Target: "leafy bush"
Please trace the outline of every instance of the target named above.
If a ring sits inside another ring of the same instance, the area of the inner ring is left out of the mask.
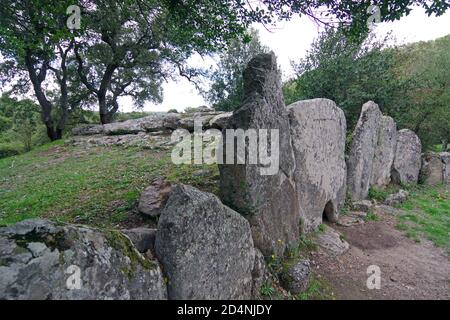
[[[178,110],[176,109],[172,109],[168,110],[168,113],[178,113]]]
[[[2,143],[4,144],[0,144],[0,159],[8,157],[13,156],[20,154],[22,150],[21,150],[20,146],[13,144],[9,143]]]
[[[1,133],[10,129],[11,129],[12,125],[12,120],[10,118],[0,115],[0,133]]]

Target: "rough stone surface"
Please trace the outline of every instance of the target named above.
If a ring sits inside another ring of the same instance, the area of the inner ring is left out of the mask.
[[[421,178],[422,178],[424,184],[433,186],[441,184],[444,182],[444,178],[445,164],[442,160],[440,154],[432,153],[425,153],[422,158]]]
[[[26,220],[10,227],[0,229],[0,299],[73,300],[113,299],[117,300],[126,299],[137,299],[150,300],[167,298],[167,292],[162,273],[158,265],[157,261],[144,258],[134,247],[129,239],[118,231],[101,231],[83,226],[67,225],[57,225],[46,220]],[[76,268],[79,268],[81,280],[79,290],[76,281],[72,282],[76,277]],[[68,288],[67,283],[74,285]]]
[[[226,127],[229,119],[230,119],[233,113],[232,112],[228,112],[226,113],[220,114],[215,116],[210,120],[209,125],[212,128],[218,129],[222,129]]]
[[[161,132],[159,136],[152,133],[147,134],[143,133],[128,135],[104,136],[106,135],[80,136],[75,136],[67,141],[76,146],[87,148],[93,147],[104,146],[139,147],[145,149],[170,149],[174,144],[171,140],[170,135]]]
[[[183,185],[176,185],[173,190],[159,220],[155,246],[156,253],[162,264],[169,281],[168,286],[169,299],[247,299],[251,297],[252,289],[252,274],[255,258],[255,252],[248,221],[231,209],[223,205],[217,197],[211,194],[202,192],[192,187]]]
[[[417,135],[412,131],[408,129],[403,129],[398,132],[396,153],[394,163],[392,169],[392,179],[395,183],[400,184],[417,183],[421,167],[421,148],[422,150],[421,142]]]
[[[180,126],[180,115],[176,113],[167,113],[163,118],[163,120],[162,125],[164,129],[168,129],[175,130]]]
[[[227,125],[227,129],[258,129],[279,130],[279,168],[278,173],[271,175],[262,175],[260,170],[268,167],[261,164],[236,164],[230,164],[220,165],[220,191],[223,202],[247,217],[250,222],[255,246],[260,249],[265,256],[273,254],[282,255],[287,244],[294,242],[298,239],[300,218],[296,191],[293,181],[294,159],[290,133],[288,115],[285,106],[281,86],[281,78],[274,53],[257,55],[249,64],[244,73],[244,95],[245,99],[242,107],[234,112]],[[249,154],[248,143],[245,150],[247,157]],[[226,138],[224,134],[224,143],[231,143]],[[269,143],[268,150],[272,147]]]
[[[117,135],[132,134],[136,134],[140,132],[144,132],[145,130],[142,125],[143,121],[147,121],[147,117],[145,118],[129,120],[121,122],[117,122],[106,124],[104,126],[104,131],[106,135]]]
[[[163,131],[176,128],[179,126],[180,116],[174,113],[169,113],[165,115],[157,114],[137,119],[128,120],[123,122],[117,122],[104,125],[105,134],[109,135],[113,135],[134,134],[141,132],[152,132]]]
[[[440,152],[441,161],[442,161],[444,165],[443,172],[443,181],[447,188],[450,188],[450,153],[446,152],[442,152],[441,154]]]
[[[393,118],[386,116],[382,116],[378,133],[378,140],[374,155],[371,185],[379,187],[387,186],[391,181],[391,169],[394,160],[397,141],[397,129],[396,124]]]
[[[262,299],[260,291],[263,284],[272,282],[277,281],[270,272],[266,264],[263,254],[257,249],[255,249],[255,259],[253,268],[252,273],[252,299]]]
[[[87,136],[103,134],[110,135],[131,135],[145,132],[150,133],[155,133],[160,132],[165,133],[182,128],[192,131],[194,130],[194,120],[198,120],[202,121],[203,129],[211,129],[209,128],[221,129],[225,126],[232,113],[214,111],[210,109],[206,110],[200,109],[201,110],[193,113],[176,114],[178,113],[157,113],[141,118],[101,125],[88,125],[73,129],[72,131],[75,136]]]
[[[150,186],[145,189],[142,193],[139,200],[138,210],[142,213],[151,217],[157,217],[159,216],[169,197],[170,193],[172,189],[171,184],[162,177],[157,177]]]
[[[281,283],[285,289],[289,291],[292,294],[299,294],[307,290],[310,283],[312,273],[310,261],[306,259],[302,259],[291,265],[286,268],[283,273],[281,277]]]
[[[150,250],[153,254],[154,250],[154,246],[156,234],[157,229],[139,228],[134,228],[136,229],[122,230],[125,235],[129,237],[133,244],[140,253],[146,253]]]
[[[325,230],[317,234],[316,238],[316,242],[320,247],[324,249],[330,254],[336,256],[341,255],[347,251],[350,247],[349,245],[337,231],[328,226],[326,226]]]
[[[372,202],[368,200],[363,200],[359,201],[353,202],[352,207],[355,211],[368,212],[373,206]]]
[[[77,136],[78,135],[94,135],[101,134],[104,132],[104,128],[103,125],[87,125],[72,129],[72,134]]]
[[[385,205],[394,206],[392,205],[397,205],[403,203],[408,199],[409,195],[409,194],[407,191],[403,190],[399,190],[398,192],[387,197],[387,198],[384,202]]]
[[[204,113],[198,113],[188,114],[188,115],[181,118],[179,122],[180,128],[186,129],[187,130],[191,132],[195,130],[195,125],[201,123],[202,125],[202,129],[205,130],[210,128],[210,122],[213,118],[222,113],[216,112],[206,112]]]
[[[305,232],[312,231],[322,223],[324,212],[327,219],[333,222],[337,221],[339,211],[345,199],[346,189],[346,170],[345,155],[346,121],[344,113],[333,101],[326,99],[315,99],[296,102],[288,107],[290,122],[292,142],[296,163],[294,179],[295,180],[302,222],[302,227]]]
[[[353,134],[350,152],[347,164],[348,171],[347,178],[347,185],[348,191],[354,201],[361,200],[367,198],[372,177],[374,158],[378,142],[378,132],[382,115],[377,104],[371,101],[363,105],[360,117]]]
[[[337,222],[337,225],[344,227],[349,227],[357,225],[364,224],[367,214],[363,212],[350,212],[349,214],[344,216],[340,216]]]

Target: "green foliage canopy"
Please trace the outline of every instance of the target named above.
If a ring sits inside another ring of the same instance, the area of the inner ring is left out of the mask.
[[[249,33],[251,41],[247,43],[239,40],[233,41],[225,52],[220,57],[218,68],[209,75],[211,83],[210,90],[204,94],[206,98],[213,106],[216,110],[227,111],[232,111],[240,106],[243,100],[243,73],[244,69],[250,60],[259,53],[267,52],[270,50],[261,44],[257,30],[251,29]]]

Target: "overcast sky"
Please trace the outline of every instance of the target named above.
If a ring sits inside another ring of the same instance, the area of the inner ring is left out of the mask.
[[[283,73],[283,80],[289,79],[293,74],[290,61],[297,61],[304,57],[312,42],[318,35],[321,30],[316,24],[307,17],[300,18],[296,17],[290,21],[281,23],[269,30],[260,25],[253,25],[259,32],[262,43],[272,49],[278,57],[278,62]],[[435,39],[450,34],[450,11],[439,17],[428,17],[422,8],[414,8],[410,14],[398,21],[378,24],[374,32],[381,36],[391,31],[398,44],[404,44]],[[167,111],[172,108],[182,112],[187,107],[196,107],[207,104],[191,83],[183,77],[176,81],[171,81],[163,85],[164,93],[164,101],[160,104],[147,103],[143,111]],[[128,98],[121,98],[120,103],[120,112],[127,112],[135,110],[132,100]],[[199,57],[193,57],[192,62],[193,67],[199,65],[209,68],[214,62],[211,58],[204,60]]]
[[[283,72],[283,78],[286,79],[292,75],[292,70],[289,62],[304,57],[314,38],[318,36],[319,28],[308,18],[297,18],[290,21],[286,22],[280,24],[269,32],[262,26],[254,25],[260,32],[261,41],[275,52],[278,57],[278,61]],[[440,17],[428,17],[422,8],[417,8],[412,11],[409,16],[405,16],[401,20],[393,22],[379,24],[376,29],[377,34],[385,34],[392,30],[398,44],[402,44],[420,41],[425,41],[441,37],[450,34],[450,11]],[[147,104],[144,111],[165,111],[174,108],[180,111],[187,107],[196,107],[202,105],[206,105],[206,103],[193,86],[187,80],[181,79],[179,81],[166,83],[164,86],[164,99],[163,103],[159,105]],[[130,111],[133,109],[132,104],[128,99],[121,101],[121,111]],[[195,64],[203,64],[208,67],[212,61],[203,61],[200,59],[195,59]]]

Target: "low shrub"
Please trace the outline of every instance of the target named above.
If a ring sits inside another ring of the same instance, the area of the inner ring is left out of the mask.
[[[0,145],[0,159],[3,158],[4,158],[17,155],[21,153],[22,151],[21,147],[15,144],[9,143],[3,143],[1,144]]]

